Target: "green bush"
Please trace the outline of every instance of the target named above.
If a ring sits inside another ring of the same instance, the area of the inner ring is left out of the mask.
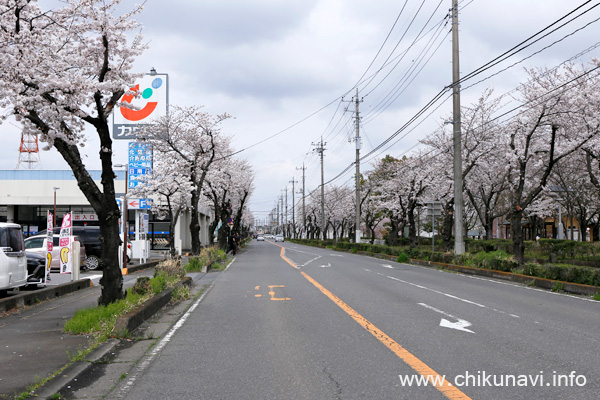
[[[553,280],[557,280],[576,283],[596,286],[600,286],[600,269],[591,267],[569,265],[565,264],[550,264],[542,265],[535,263],[526,263],[523,267],[523,274]]]
[[[498,250],[490,252],[481,252],[473,254],[467,259],[465,265],[469,266],[502,271],[509,272],[518,266],[518,262],[509,254],[502,250]]]
[[[188,258],[188,262],[186,266],[185,265],[185,270],[188,272],[198,272],[202,270],[205,265],[207,265],[207,260],[203,257],[195,256]]]
[[[150,279],[151,278],[142,276],[137,278],[135,283],[133,287],[132,286],[131,291],[133,294],[142,295],[146,295],[151,289]]]
[[[167,278],[166,273],[162,272],[158,274],[155,273],[154,279],[151,280],[150,283],[152,290],[153,294],[157,294],[161,292],[167,288]]]
[[[408,261],[409,257],[406,253],[402,252],[398,255],[398,256],[396,261],[400,263],[406,263],[404,262]]]

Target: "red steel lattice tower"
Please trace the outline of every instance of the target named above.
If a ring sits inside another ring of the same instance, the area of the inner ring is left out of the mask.
[[[24,168],[22,169],[32,169],[41,168],[41,162],[39,153],[38,138],[37,134],[27,133],[23,132],[21,138],[19,150],[19,157],[16,169]]]

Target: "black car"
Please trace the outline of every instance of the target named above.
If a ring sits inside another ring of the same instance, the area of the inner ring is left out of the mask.
[[[87,257],[85,267],[90,270],[95,270],[101,267],[100,258],[101,260],[101,253],[100,228],[97,226],[72,226],[72,235],[78,236],[81,242],[84,246]],[[55,234],[59,234],[61,228],[58,227],[53,228]],[[38,234],[45,234],[45,230]]]
[[[27,285],[35,285],[44,283],[44,275],[45,271],[46,261],[45,257],[35,253],[26,251],[27,265],[28,276],[27,277]]]

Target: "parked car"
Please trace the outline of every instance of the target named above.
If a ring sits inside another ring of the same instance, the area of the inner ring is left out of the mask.
[[[99,238],[100,234],[100,228],[97,226],[73,226],[71,232],[73,236],[78,236],[81,242],[84,246],[87,257],[85,263],[86,268],[90,270],[95,270],[101,267],[100,259],[101,257],[101,242]],[[60,233],[60,227],[55,227],[53,230],[55,235]],[[45,234],[46,230],[40,232],[40,234]]]
[[[5,294],[7,290],[27,285],[27,261],[24,246],[23,234],[20,225],[12,223],[0,223],[0,294]]]
[[[46,234],[42,235],[36,235],[25,239],[25,249],[29,252],[35,253],[45,258],[47,253],[46,240]],[[51,261],[50,266],[51,270],[60,271],[60,256],[59,235],[54,233],[53,240],[53,249],[51,255]],[[72,240],[80,242],[80,269],[86,266],[86,249],[81,242],[80,238],[77,236],[72,236]]]
[[[261,235],[262,236],[258,236],[257,238],[257,241],[265,241],[265,237]]]
[[[275,241],[278,242],[284,242],[284,238],[283,235],[278,235],[275,237]]]
[[[46,264],[46,257],[30,251],[26,251],[27,265],[27,270],[28,274],[27,279],[27,284],[32,286],[44,283],[44,276]]]

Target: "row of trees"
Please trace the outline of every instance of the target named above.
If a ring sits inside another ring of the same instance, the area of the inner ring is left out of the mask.
[[[233,224],[231,230],[240,233],[253,225],[252,216],[246,206],[253,191],[253,170],[247,161],[233,157],[229,138],[222,133],[220,127],[221,123],[231,117],[226,114],[213,116],[198,107],[185,107],[171,106],[168,114],[158,119],[140,131],[139,139],[151,144],[153,151],[153,173],[145,184],[138,186],[132,194],[136,195],[149,195],[156,199],[152,205],[153,212],[168,219],[170,224],[169,233],[169,243],[171,255],[175,256],[174,229],[182,212],[189,210],[191,215],[190,230],[193,254],[198,254],[201,250],[199,217],[201,209],[213,209],[213,217],[209,229],[209,245],[214,244],[215,233],[218,229],[218,245],[222,248],[226,247],[230,220]]]
[[[529,70],[529,79],[517,89],[522,106],[500,117],[502,98],[494,98],[492,89],[485,91],[476,103],[462,109],[463,159],[463,189],[465,200],[465,224],[467,228],[477,226],[482,227],[488,239],[492,237],[494,220],[503,218],[510,222],[515,259],[523,262],[524,252],[523,221],[529,220],[534,228],[547,217],[556,217],[558,203],[562,204],[567,213],[575,218],[583,230],[593,222],[598,224],[600,213],[600,97],[599,60],[593,60],[590,66],[567,65],[553,70]],[[384,223],[388,240],[393,245],[406,229],[412,245],[417,245],[419,216],[430,202],[438,202],[442,210],[440,230],[446,249],[451,249],[454,210],[452,133],[442,126],[422,141],[423,146],[413,154],[399,158],[388,156],[375,162],[372,169],[361,178],[361,202],[363,231],[373,238]],[[326,231],[336,237],[344,236],[353,237],[355,201],[352,188],[328,186],[326,190]],[[316,191],[307,197],[306,226],[301,227],[311,238],[320,236],[320,196]]]

